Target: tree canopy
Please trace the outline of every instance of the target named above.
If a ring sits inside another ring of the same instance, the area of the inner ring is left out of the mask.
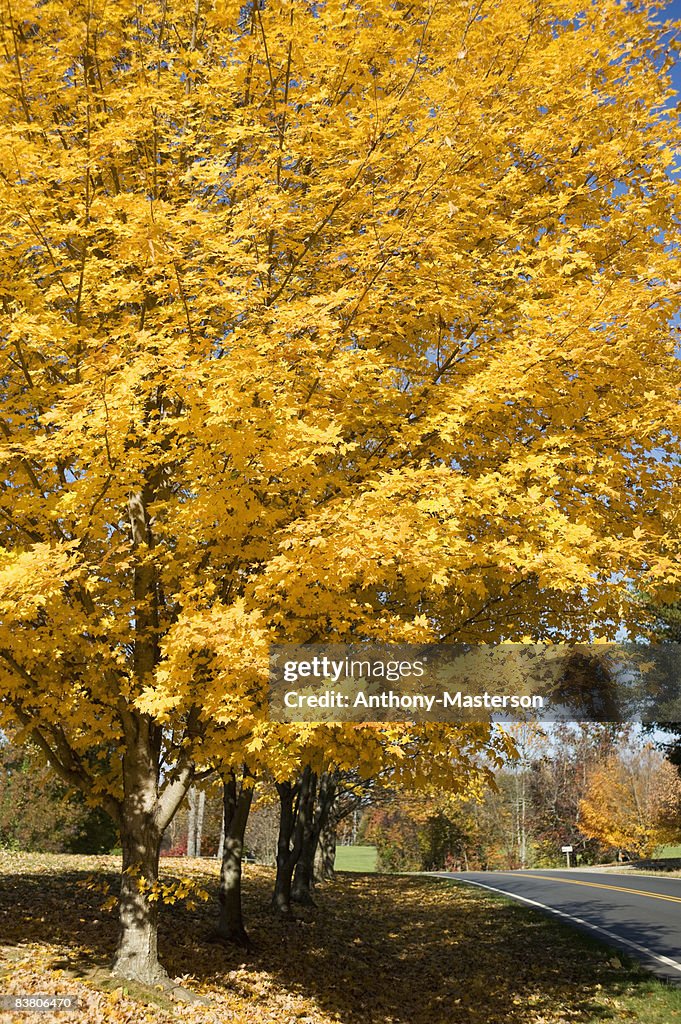
[[[677,112],[669,105],[668,46],[653,4],[546,2],[449,3],[161,0],[147,4],[14,0],[2,13],[0,203],[2,326],[0,337],[0,691],[7,714],[27,729],[70,784],[86,789],[135,835],[123,838],[125,867],[144,864],[187,789],[215,724],[242,738],[261,715],[270,641],[488,639],[587,637],[595,617],[614,630],[631,580],[654,565],[662,581],[678,417],[678,370],[668,323],[677,303],[678,197],[667,171],[679,139]],[[485,747],[490,730],[461,728],[452,748]],[[118,958],[125,973],[137,954],[130,948]]]

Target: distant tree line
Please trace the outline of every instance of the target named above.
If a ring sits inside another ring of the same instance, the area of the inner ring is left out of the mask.
[[[107,814],[99,807],[89,806],[81,793],[68,788],[47,764],[34,744],[16,745],[6,740],[0,740],[0,849],[64,853],[98,854],[111,852],[118,844],[118,830]]]
[[[384,792],[364,814],[359,836],[365,841],[378,847],[378,868],[391,871],[452,869],[471,870],[557,866],[565,863],[564,846],[571,846],[573,861],[585,864],[651,856],[659,846],[681,840],[681,782],[676,768],[644,731],[609,724],[559,725],[545,733],[533,726],[516,727],[514,736],[519,756],[496,773],[496,786],[474,799],[460,799],[441,792],[418,796],[398,791]]]

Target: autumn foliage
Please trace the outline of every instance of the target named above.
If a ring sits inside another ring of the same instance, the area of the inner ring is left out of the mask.
[[[681,782],[677,769],[649,745],[637,751],[630,750],[612,754],[606,761],[591,772],[586,793],[580,804],[580,828],[582,832],[621,854],[626,854],[641,857],[651,856],[656,848],[666,843],[677,843],[681,833]]]
[[[678,371],[668,324],[677,303],[678,194],[667,172],[680,138],[668,84],[669,53],[653,6],[523,1],[482,5],[330,0],[108,2],[14,0],[1,13],[0,269],[0,691],[4,715],[27,731],[69,784],[89,792],[121,826],[124,868],[118,973],[156,981],[155,912],[144,895],[155,886],[160,839],[200,768],[248,761],[288,782],[311,762],[370,773],[392,758],[400,773],[414,735],[363,736],[374,756],[358,753],[359,735],[267,729],[263,695],[270,642],[359,639],[427,641],[587,637],[596,619],[611,631],[630,616],[630,583],[645,571],[658,589],[674,578],[672,520]],[[464,781],[491,732],[485,725],[423,733],[436,769]]]
[[[515,1024],[588,1024],[600,1018],[616,1024],[646,1021],[646,1009],[653,1008],[649,1021],[673,1022],[678,1005],[674,989],[612,959],[613,953],[534,910],[489,898],[478,890],[431,879],[374,875],[346,876],[338,884],[325,889],[317,917],[307,913],[294,927],[263,912],[272,878],[264,868],[247,869],[245,906],[253,927],[255,949],[248,955],[236,947],[217,950],[204,944],[205,917],[178,904],[169,907],[161,926],[161,949],[172,975],[182,975],[204,1002],[177,1005],[110,978],[99,966],[112,953],[111,932],[100,909],[101,895],[82,884],[94,874],[113,883],[116,866],[112,859],[23,855],[0,861],[0,917],[6,957],[0,965],[0,981],[6,993],[55,992],[75,994],[82,1000],[79,1011],[54,1015],[62,1024],[221,1024],[226,1020],[241,1024],[386,1024]],[[207,861],[193,863],[192,872],[198,883],[216,892],[215,868]],[[26,1014],[16,1014],[9,1024],[19,1024]]]
[[[20,747],[0,740],[0,851],[21,850],[48,852],[107,853],[117,845],[118,837],[112,821],[98,807],[88,807],[80,793],[70,791],[46,763],[38,751],[30,744]]]

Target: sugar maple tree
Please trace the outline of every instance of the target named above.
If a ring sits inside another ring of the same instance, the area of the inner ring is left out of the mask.
[[[478,792],[492,781],[493,772],[514,749],[504,733],[496,731],[491,736],[487,722],[454,726],[437,723],[414,725],[399,723],[379,724],[344,724],[318,725],[313,732],[296,736],[293,726],[282,726],[279,738],[286,746],[286,757],[278,759],[275,782],[280,804],[280,822],[275,883],[272,902],[275,910],[290,916],[292,901],[311,904],[315,857],[322,830],[333,804],[338,776],[352,771],[360,784],[373,781],[375,789],[398,785],[411,791],[424,791],[430,784],[453,794]]]
[[[235,723],[258,713],[269,640],[496,638],[584,632],[597,614],[615,619],[627,583],[657,552],[672,460],[665,458],[678,418],[668,319],[676,301],[673,266],[678,202],[666,171],[678,142],[678,122],[668,100],[664,35],[653,19],[657,7],[601,2],[435,3],[161,0],[147,4],[13,0],[3,8],[0,166],[2,466],[0,489],[0,689],[7,714],[28,729],[65,778],[105,806],[121,824],[124,868],[117,972],[157,981],[154,888],[160,836],[190,784],[212,721],[243,735]]]
[[[313,904],[314,867],[318,846],[340,792],[351,778],[357,787],[379,788],[397,785],[419,792],[432,784],[452,794],[479,791],[491,782],[494,769],[515,752],[508,736],[500,731],[490,733],[489,724],[333,723],[287,724],[255,720],[251,731],[235,740],[228,725],[207,730],[202,737],[201,756],[209,760],[223,780],[224,814],[218,921],[211,935],[215,941],[249,943],[243,920],[241,894],[242,850],[254,789],[264,779],[276,790],[279,806],[279,827],[272,909],[281,915],[291,916],[291,901]],[[243,725],[243,716],[234,716],[236,724]]]

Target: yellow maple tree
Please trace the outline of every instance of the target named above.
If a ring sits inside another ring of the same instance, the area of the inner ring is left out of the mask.
[[[158,0],[136,7],[120,0],[11,0],[1,12],[0,203],[2,326],[0,337],[0,690],[4,712],[28,729],[64,777],[102,803],[121,824],[124,862],[118,973],[158,981],[154,913],[133,875],[155,884],[160,836],[192,780],[214,722],[242,737],[260,713],[271,640],[478,640],[586,636],[595,616],[615,624],[630,581],[660,552],[673,481],[678,372],[667,322],[677,303],[678,198],[667,171],[679,141],[677,113],[670,105],[668,38],[656,17],[659,7],[557,0],[475,3],[273,0]],[[469,735],[482,748],[491,734],[485,728]]]

